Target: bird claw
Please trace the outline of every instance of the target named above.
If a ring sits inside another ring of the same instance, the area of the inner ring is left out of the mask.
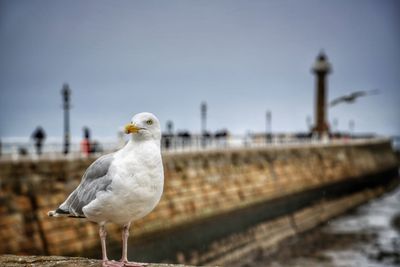
[[[107,260],[102,262],[102,267],[144,267],[148,265],[147,263],[130,262],[126,261],[121,261]]]
[[[120,262],[112,260],[111,261],[107,260],[106,260],[102,262],[102,267],[121,267],[125,266],[124,262]]]
[[[144,267],[148,265],[146,263],[130,262],[123,262],[125,267]]]

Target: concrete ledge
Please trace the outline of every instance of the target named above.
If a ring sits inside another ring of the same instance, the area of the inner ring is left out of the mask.
[[[99,260],[90,259],[78,257],[48,256],[28,256],[6,255],[0,255],[0,266],[5,267],[35,267],[33,266],[48,267],[101,267],[101,261]],[[191,267],[187,265],[163,264],[149,263],[146,267]]]

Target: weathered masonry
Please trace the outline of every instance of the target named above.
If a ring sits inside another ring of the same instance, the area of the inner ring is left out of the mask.
[[[164,195],[156,210],[132,227],[130,256],[138,260],[155,262],[166,260],[199,264],[225,264],[260,247],[269,247],[286,238],[313,227],[386,191],[389,187],[398,183],[398,163],[388,140],[372,140],[347,144],[314,145],[293,147],[254,148],[220,151],[210,151],[164,155],[165,179]],[[47,211],[58,206],[78,184],[84,171],[94,159],[31,162],[0,162],[0,254],[8,253],[50,255],[65,255],[99,257],[98,226],[80,219],[60,218],[47,218]],[[118,258],[120,251],[120,229],[114,225],[109,225],[109,235],[111,254]]]

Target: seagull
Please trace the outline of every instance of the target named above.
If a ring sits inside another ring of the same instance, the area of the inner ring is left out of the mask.
[[[129,124],[125,125],[125,133],[132,134],[130,139],[122,149],[110,154],[103,155],[91,164],[85,172],[79,185],[57,209],[48,212],[48,216],[55,217],[64,217],[85,218],[90,221],[98,223],[102,250],[102,267],[134,267],[145,266],[141,263],[129,262],[127,258],[127,243],[131,223],[145,216],[153,210],[160,200],[163,191],[164,175],[160,147],[161,132],[159,120],[151,113],[144,112],[135,115]],[[123,241],[122,252],[122,257],[120,261],[108,260],[106,250],[106,231],[105,224],[114,223],[122,226],[122,237]]]
[[[330,102],[330,106],[332,107],[342,102],[352,103],[355,102],[356,99],[360,97],[370,95],[377,94],[380,92],[377,90],[373,90],[369,91],[357,91],[352,93],[348,95],[342,96],[335,99]]]

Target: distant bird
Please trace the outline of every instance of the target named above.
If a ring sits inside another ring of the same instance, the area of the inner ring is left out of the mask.
[[[163,191],[164,177],[160,146],[161,133],[159,120],[152,113],[139,113],[133,117],[131,123],[125,126],[125,133],[132,135],[128,143],[121,149],[113,153],[102,156],[92,163],[83,175],[81,183],[57,209],[47,214],[55,217],[62,216],[84,218],[99,224],[99,234],[101,239],[102,253],[102,263],[103,267],[143,266],[141,263],[128,262],[127,255],[127,243],[131,222],[140,219],[152,211],[160,200]],[[108,221],[122,226],[123,245],[122,250],[122,257],[120,261],[108,260],[106,252],[106,232],[105,225]]]
[[[379,92],[379,90],[372,90],[370,91],[357,91],[352,93],[348,95],[342,96],[335,99],[330,102],[330,106],[332,107],[342,102],[351,103],[355,102],[356,99],[363,96],[378,94]]]

